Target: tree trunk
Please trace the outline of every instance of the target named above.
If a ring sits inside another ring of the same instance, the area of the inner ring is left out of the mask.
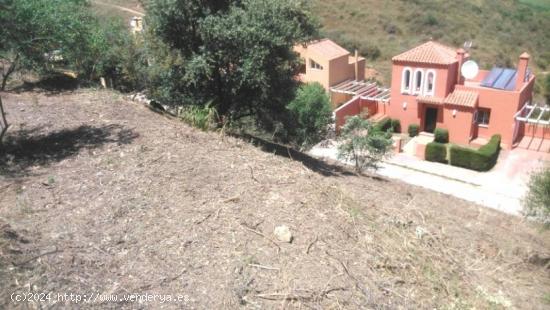
[[[18,53],[15,58],[10,64],[10,66],[6,72],[2,74],[2,83],[0,89],[1,92],[5,91],[5,88],[7,84],[8,79],[12,73],[14,73],[16,69],[20,56]]]
[[[5,111],[3,107],[3,104],[1,96],[0,97],[0,146],[1,146],[3,142],[3,138],[8,129],[9,125],[7,122]]]
[[[2,82],[0,87],[0,91],[5,91],[5,89],[9,75],[2,75]]]

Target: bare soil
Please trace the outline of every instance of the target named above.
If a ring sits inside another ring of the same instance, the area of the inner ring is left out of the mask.
[[[78,90],[54,94],[34,91],[2,94],[12,124],[6,145],[0,153],[0,308],[150,308],[345,308],[349,309],[448,308],[506,308],[542,309],[550,307],[550,234],[525,221],[448,196],[394,181],[368,176],[357,176],[341,168],[264,141],[200,131],[108,91]],[[93,302],[76,304],[68,301],[15,303],[9,299],[12,292],[76,293],[81,294],[181,294],[187,297],[184,303]],[[294,237],[292,243],[280,243],[273,234],[276,225],[288,225]]]

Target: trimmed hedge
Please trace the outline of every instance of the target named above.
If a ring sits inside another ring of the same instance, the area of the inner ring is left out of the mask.
[[[440,128],[436,128],[434,132],[434,137],[435,142],[442,143],[448,143],[449,141],[449,133],[447,129]]]
[[[442,143],[434,142],[430,142],[432,143],[427,144],[425,152],[425,158],[427,161],[443,163],[447,163],[447,145]]]
[[[451,165],[479,171],[488,171],[494,167],[497,161],[500,151],[501,135],[493,135],[488,143],[477,150],[453,145],[450,150],[450,163]]]
[[[408,127],[408,133],[410,137],[414,137],[418,135],[419,133],[420,126],[417,124],[410,124]]]

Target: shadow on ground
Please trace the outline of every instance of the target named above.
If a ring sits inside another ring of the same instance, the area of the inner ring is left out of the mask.
[[[76,155],[83,149],[94,149],[108,143],[128,144],[138,137],[138,134],[119,125],[112,125],[97,127],[85,125],[79,127],[41,134],[42,127],[36,127],[29,130],[23,129],[9,134],[0,150],[0,175],[15,177],[27,174],[30,166],[44,166]]]
[[[81,86],[79,80],[70,76],[60,73],[54,73],[44,78],[34,82],[23,81],[23,84],[20,85],[13,88],[12,91],[18,93],[30,91],[43,91],[54,95],[65,91],[69,91],[77,89]]]
[[[250,143],[259,148],[263,151],[294,160],[300,162],[309,169],[324,176],[351,176],[356,174],[342,166],[328,163],[313,157],[289,147],[278,144],[247,134],[231,134],[235,137]]]

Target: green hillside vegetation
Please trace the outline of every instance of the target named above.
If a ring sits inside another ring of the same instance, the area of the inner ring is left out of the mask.
[[[358,48],[362,54],[369,57],[368,65],[380,71],[388,84],[391,67],[390,58],[431,38],[449,45],[459,47],[466,41],[472,40],[474,45],[471,51],[472,58],[479,62],[481,67],[487,69],[495,65],[514,66],[518,57],[523,51],[527,51],[533,56],[534,62],[531,66],[537,71],[547,71],[550,67],[550,30],[550,11],[540,8],[550,8],[550,1],[542,0],[477,0],[453,1],[431,0],[390,0],[386,1],[370,0],[334,0],[330,1],[312,0],[313,8],[323,26],[323,33],[349,49]]]
[[[329,37],[350,50],[357,48],[368,60],[367,65],[379,71],[381,83],[389,84],[391,75],[391,57],[429,40],[433,39],[452,46],[459,47],[466,41],[473,41],[472,58],[477,61],[483,69],[488,69],[495,65],[514,67],[518,57],[523,51],[527,51],[534,57],[531,66],[539,76],[536,92],[543,93],[541,74],[550,70],[550,15],[550,0],[465,0],[460,2],[444,0],[389,0],[385,1],[371,0],[310,0],[314,12],[323,26],[323,35]],[[102,0],[102,2],[138,9],[139,0]],[[116,14],[116,10],[103,7],[98,9],[109,14]],[[122,16],[128,19],[128,12],[118,12]]]

